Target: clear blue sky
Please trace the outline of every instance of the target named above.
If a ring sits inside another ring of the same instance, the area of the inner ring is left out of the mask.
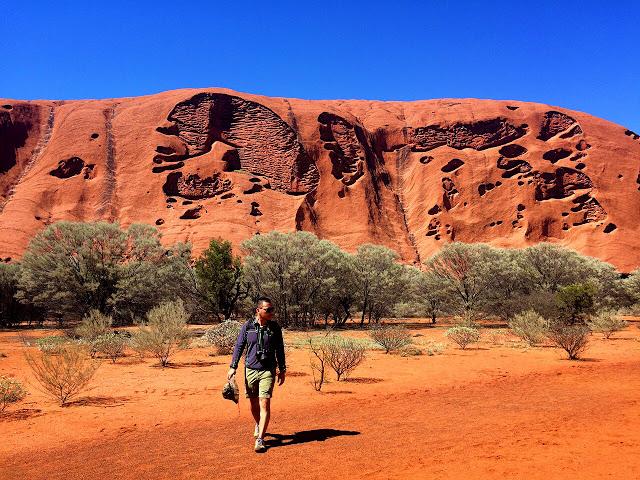
[[[398,1],[263,1],[259,2],[173,1],[34,1],[0,0],[0,97],[23,99],[65,99],[134,96],[178,88],[219,86],[258,94],[314,99],[353,98],[407,100],[449,97],[466,97],[536,101],[584,111],[640,132],[640,9],[635,1],[496,2]]]

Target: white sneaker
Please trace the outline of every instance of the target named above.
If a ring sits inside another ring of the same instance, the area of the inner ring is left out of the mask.
[[[263,439],[259,438],[257,438],[255,442],[255,446],[254,448],[255,452],[262,452],[266,451],[266,447],[264,444],[264,443]]]

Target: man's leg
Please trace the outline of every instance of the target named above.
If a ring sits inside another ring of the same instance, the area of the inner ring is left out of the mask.
[[[250,399],[249,397],[250,403],[251,412],[256,424],[260,424],[260,416],[261,410],[260,405],[259,398],[255,398],[251,397]]]
[[[263,436],[266,431],[270,418],[270,398],[259,398],[259,415],[259,434],[258,438],[263,439]],[[254,416],[255,419],[255,413]]]

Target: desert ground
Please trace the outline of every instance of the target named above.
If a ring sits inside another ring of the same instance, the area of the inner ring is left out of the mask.
[[[264,478],[269,479],[316,478],[545,479],[640,479],[640,318],[628,318],[630,325],[607,341],[595,333],[582,361],[568,361],[563,351],[548,346],[528,347],[500,328],[484,328],[481,342],[463,351],[450,343],[437,355],[403,356],[370,350],[366,361],[345,381],[336,382],[332,373],[321,393],[312,388],[308,351],[303,348],[305,332],[286,332],[288,376],[284,385],[275,389],[265,454],[253,453],[253,423],[243,394],[238,406],[220,396],[231,356],[213,355],[211,348],[192,348],[178,352],[169,368],[157,368],[155,359],[143,359],[131,354],[113,364],[106,359],[91,382],[91,390],[78,396],[69,406],[62,407],[39,391],[23,354],[23,339],[60,333],[51,329],[0,331],[0,375],[13,376],[26,384],[29,394],[23,402],[8,407],[0,421],[0,476],[1,480],[146,479]],[[445,341],[445,325],[412,320],[408,325],[418,346]],[[367,333],[351,328],[344,335],[365,337]]]

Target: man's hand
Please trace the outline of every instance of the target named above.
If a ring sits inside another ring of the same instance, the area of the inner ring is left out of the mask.
[[[232,376],[235,375],[236,371],[236,369],[234,368],[229,368],[227,376],[228,380],[231,380]]]
[[[278,386],[281,386],[285,381],[286,372],[284,371],[279,371],[277,375],[278,379]]]

